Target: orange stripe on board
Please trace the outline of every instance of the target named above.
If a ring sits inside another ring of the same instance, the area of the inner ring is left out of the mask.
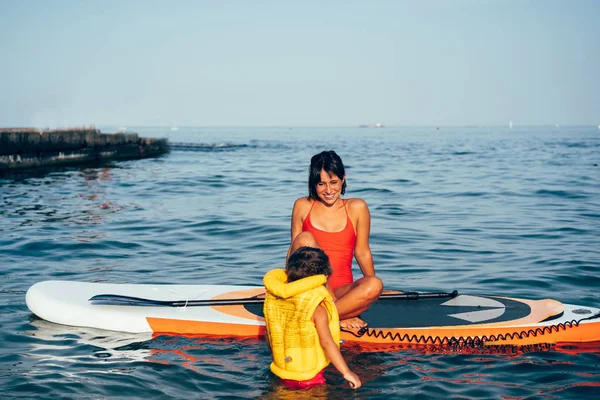
[[[257,325],[250,325],[226,323],[222,323],[195,321],[147,317],[147,321],[153,332],[158,333],[189,334],[191,335],[198,334],[216,335],[228,337],[236,336],[241,337],[260,337],[265,335],[265,326]]]
[[[546,326],[492,327],[475,326],[467,327],[444,327],[389,329],[369,329],[363,336],[359,337],[347,332],[341,332],[341,338],[348,341],[372,343],[423,344],[443,344],[450,339],[460,340],[475,339],[485,339],[488,345],[520,345],[571,342],[589,342],[600,341],[600,321],[592,323],[582,323],[577,326],[567,324],[559,327],[551,325]]]
[[[198,334],[217,335],[221,336],[256,337],[264,336],[265,327],[259,323],[265,322],[263,318],[249,312],[243,305],[231,305],[229,306],[212,306],[213,309],[224,314],[248,320],[248,324],[243,324],[182,320],[176,319],[158,318],[146,317],[147,321],[154,333]],[[210,300],[225,299],[230,299],[249,298],[265,293],[264,289],[260,288],[251,289],[225,293],[214,297]]]
[[[582,323],[577,326],[566,325],[566,330],[561,327],[557,329],[552,327],[551,331],[545,330],[543,335],[531,336],[524,338],[508,338],[504,340],[499,340],[489,343],[492,345],[525,345],[541,343],[556,343],[575,342],[582,343],[600,341],[600,322],[596,322],[594,323]],[[531,330],[535,332],[537,328],[542,331],[543,327],[530,327],[527,331]],[[551,337],[551,341],[544,340]]]

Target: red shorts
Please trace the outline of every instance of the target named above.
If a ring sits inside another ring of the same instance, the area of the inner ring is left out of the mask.
[[[326,383],[324,376],[324,370],[322,370],[314,377],[308,380],[299,381],[293,380],[289,380],[283,379],[282,381],[288,388],[293,389],[308,389],[315,386],[321,385]]]

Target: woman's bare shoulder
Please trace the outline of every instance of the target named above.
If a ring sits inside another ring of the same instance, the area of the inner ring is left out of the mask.
[[[311,200],[306,197],[301,197],[296,200],[293,207],[294,211],[301,212],[305,210],[308,211],[312,203],[312,200]]]
[[[350,198],[346,200],[347,207],[351,210],[358,211],[356,212],[363,210],[368,210],[368,208],[367,204],[363,199],[357,198]]]

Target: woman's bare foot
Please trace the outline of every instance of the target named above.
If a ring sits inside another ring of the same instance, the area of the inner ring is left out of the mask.
[[[353,318],[343,319],[345,320],[340,320],[340,327],[347,330],[352,329],[359,329],[367,326],[367,323],[361,319],[357,317],[351,317]]]

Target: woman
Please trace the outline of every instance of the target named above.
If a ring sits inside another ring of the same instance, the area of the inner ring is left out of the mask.
[[[292,211],[291,232],[291,243],[287,258],[297,249],[304,246],[319,247],[328,255],[333,271],[327,282],[328,288],[332,294],[340,319],[341,328],[361,328],[367,325],[358,316],[369,308],[371,304],[379,298],[383,288],[383,283],[375,274],[372,256],[369,245],[370,223],[370,213],[365,201],[358,198],[344,200],[340,197],[345,193],[346,185],[345,171],[341,158],[333,151],[324,151],[311,158],[308,183],[309,195],[296,200]],[[364,277],[354,281],[351,268],[354,255]]]

